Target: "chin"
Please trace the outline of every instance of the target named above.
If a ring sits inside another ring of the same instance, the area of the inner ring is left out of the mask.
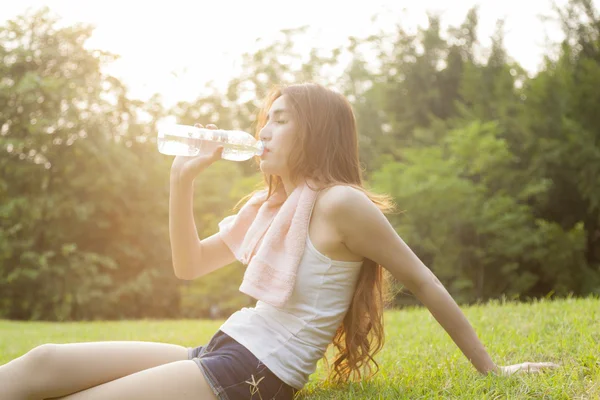
[[[269,175],[278,175],[279,173],[278,169],[273,167],[272,165],[269,165],[269,162],[265,160],[261,160],[260,165],[260,169],[264,174]]]

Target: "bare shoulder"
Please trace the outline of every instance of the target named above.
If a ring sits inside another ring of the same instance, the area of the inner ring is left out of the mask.
[[[339,185],[323,190],[320,204],[332,230],[338,239],[350,253],[358,257],[373,259],[377,254],[381,254],[381,245],[385,243],[389,244],[391,235],[396,235],[388,221],[376,205],[365,192],[351,186]]]
[[[337,185],[321,190],[317,198],[314,209],[314,213],[315,217],[311,224],[311,239],[319,251],[324,254],[333,259],[345,261],[359,261],[364,258],[358,254],[352,251],[346,244],[347,235],[344,231],[345,225],[350,221],[349,214],[362,214],[361,208],[368,202],[372,204],[369,199],[361,190],[345,185]],[[340,221],[347,221],[341,224]]]
[[[351,186],[341,185],[337,185],[323,190],[323,192],[320,197],[320,202],[323,209],[331,216],[336,218],[344,218],[344,216],[350,216],[355,213],[359,213],[368,209],[374,206],[372,202],[364,192]]]

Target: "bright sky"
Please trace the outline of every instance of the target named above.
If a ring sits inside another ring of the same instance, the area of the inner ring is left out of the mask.
[[[224,86],[240,67],[241,54],[256,49],[256,38],[269,42],[275,38],[279,30],[306,25],[311,26],[311,32],[304,44],[307,52],[311,47],[332,48],[346,43],[345,39],[350,36],[364,36],[385,29],[400,21],[405,26],[415,26],[426,22],[425,10],[442,11],[442,23],[456,25],[463,21],[468,9],[477,3],[480,7],[480,41],[487,46],[497,19],[505,18],[505,44],[510,55],[530,71],[535,71],[540,64],[542,54],[546,54],[546,37],[558,41],[561,37],[560,30],[552,24],[542,24],[539,15],[551,15],[551,0],[506,0],[502,1],[448,0],[311,0],[295,1],[273,0],[156,0],[149,2],[118,0],[19,0],[0,2],[0,24],[32,7],[36,8],[46,5],[66,23],[87,22],[97,27],[88,47],[104,49],[121,55],[121,59],[112,65],[109,71],[127,84],[133,97],[146,98],[154,93],[160,93],[169,106],[177,101],[192,100],[204,89],[207,82],[213,80],[219,88]],[[371,22],[371,16],[384,13],[377,26]],[[567,0],[554,0],[563,5]]]

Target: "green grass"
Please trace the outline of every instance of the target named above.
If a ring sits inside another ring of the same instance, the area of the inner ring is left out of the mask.
[[[463,307],[464,311],[497,364],[506,365],[529,361],[550,361],[562,364],[561,368],[543,374],[517,375],[512,377],[480,376],[426,309],[410,309],[386,312],[386,345],[377,358],[381,365],[381,370],[372,381],[347,385],[340,388],[331,388],[323,384],[324,374],[322,361],[303,392],[304,399],[600,399],[600,298],[537,301],[529,304],[495,302],[484,306]],[[48,323],[0,321],[0,364],[7,362],[39,344],[109,340],[138,340],[167,342],[190,346],[206,343],[223,321],[180,320],[176,321],[143,321],[74,323]]]

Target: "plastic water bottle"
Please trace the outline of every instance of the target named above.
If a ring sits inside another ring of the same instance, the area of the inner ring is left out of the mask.
[[[253,157],[262,155],[264,147],[262,141],[257,140],[247,132],[235,130],[227,130],[198,128],[193,126],[173,124],[160,127],[158,131],[157,144],[159,152],[166,155],[170,155],[195,156],[205,154],[210,154],[219,146],[223,146],[222,159],[237,161],[242,161],[247,160]]]

